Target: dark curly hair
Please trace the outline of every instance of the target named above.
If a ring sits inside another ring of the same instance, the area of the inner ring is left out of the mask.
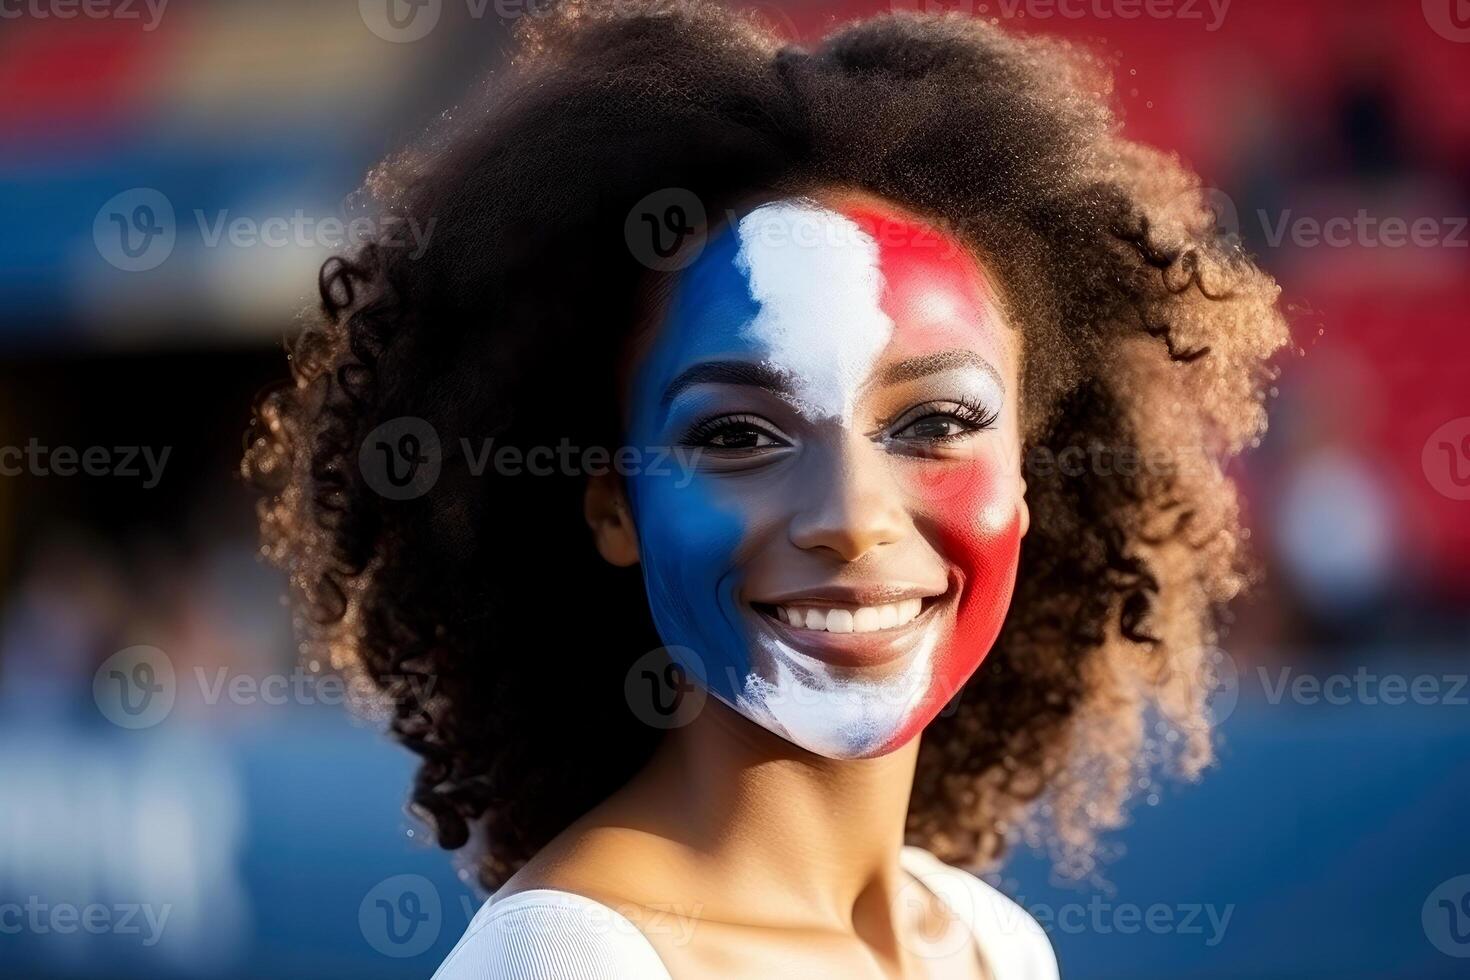
[[[717,216],[751,199],[845,187],[877,195],[940,223],[986,259],[1020,333],[1030,525],[1010,614],[997,647],[923,737],[908,824],[909,840],[952,862],[980,866],[1041,825],[1068,870],[1085,873],[1096,829],[1120,823],[1123,804],[1161,758],[1189,776],[1210,762],[1209,655],[1221,606],[1243,586],[1237,495],[1222,466],[1262,431],[1270,357],[1287,339],[1274,282],[1207,222],[1198,180],[1174,158],[1124,139],[1109,108],[1110,72],[1084,51],[957,16],[889,15],[839,28],[810,51],[781,42],[741,15],[695,0],[621,0],[617,4],[570,3],[522,24],[517,56],[473,104],[369,176],[366,189],[387,217],[433,229],[422,255],[397,246],[392,229],[321,269],[321,307],[290,346],[291,378],[259,398],[243,471],[260,489],[265,554],[287,570],[305,648],[378,685],[396,738],[422,757],[411,801],[445,848],[460,848],[478,831],[480,881],[492,889],[575,818],[622,785],[650,754],[660,733],[632,715],[622,691],[631,662],[658,645],[638,571],[602,563],[581,520],[582,478],[475,475],[461,444],[619,446],[619,364],[656,274],[638,260],[624,233],[630,210],[650,193],[679,187]],[[369,487],[358,454],[369,432],[401,416],[426,419],[442,442],[442,472],[430,493],[391,500]],[[575,609],[552,583],[576,582]]]

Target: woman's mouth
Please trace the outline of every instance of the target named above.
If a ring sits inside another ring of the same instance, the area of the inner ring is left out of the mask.
[[[841,634],[850,633],[871,633],[906,626],[924,611],[925,601],[922,597],[913,597],[880,605],[846,606],[841,607],[807,603],[783,605],[755,604],[756,608],[764,614],[796,630]]]
[[[767,632],[780,641],[784,648],[840,667],[873,668],[896,662],[915,650],[916,644],[935,618],[942,615],[957,593],[953,581],[948,590],[937,594],[915,594],[883,589],[859,590],[834,590],[834,594],[824,594],[827,590],[806,595],[784,596],[775,601],[754,601],[748,602]]]

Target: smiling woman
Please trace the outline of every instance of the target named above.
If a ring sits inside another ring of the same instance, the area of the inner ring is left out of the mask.
[[[631,386],[628,432],[636,445],[682,444],[702,451],[706,478],[689,489],[673,489],[665,480],[638,478],[628,488],[632,508],[622,507],[618,486],[594,487],[594,526],[615,562],[641,559],[656,626],[681,664],[730,707],[808,750],[839,759],[881,755],[910,741],[961,687],[996,640],[1011,594],[1025,517],[1016,411],[1002,393],[1016,388],[1015,354],[988,285],[970,252],[939,230],[875,202],[849,197],[842,201],[783,200],[762,205],[721,230],[676,284]]]
[[[1054,976],[1046,937],[997,891],[939,861],[993,864],[1030,815],[1049,816],[1063,870],[1086,872],[1094,829],[1118,823],[1126,793],[1163,747],[1187,776],[1210,760],[1205,659],[1217,609],[1241,587],[1235,490],[1218,465],[1260,433],[1267,360],[1286,338],[1273,283],[1225,240],[1200,228],[1198,182],[1171,159],[1122,139],[1104,103],[1106,73],[1078,51],[961,18],[887,17],[839,29],[810,52],[786,46],[715,5],[651,2],[568,3],[524,25],[519,59],[477,105],[374,174],[369,187],[391,216],[436,229],[421,257],[373,244],[322,269],[322,314],[293,345],[293,380],[262,398],[245,469],[265,491],[261,517],[271,555],[289,570],[306,641],[380,684],[397,736],[423,758],[412,801],[447,849],[470,843],[491,898],[443,969],[443,976]],[[530,479],[486,474],[455,448],[488,438],[525,450],[571,443],[688,454],[694,468],[679,481],[652,471]],[[415,495],[376,495],[357,463],[368,435],[407,416],[444,446],[438,480]],[[1101,451],[1193,465],[1027,471],[1027,458]],[[672,713],[631,698],[648,677],[671,679]],[[645,224],[682,231],[672,251],[628,236]],[[1143,719],[1155,708],[1172,728],[1149,748]]]

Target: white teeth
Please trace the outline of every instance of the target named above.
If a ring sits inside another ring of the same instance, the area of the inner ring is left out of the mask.
[[[807,605],[776,607],[774,615],[779,621],[801,629],[839,633],[866,633],[903,626],[918,616],[923,609],[923,599],[911,598],[894,603],[853,609],[817,607]]]

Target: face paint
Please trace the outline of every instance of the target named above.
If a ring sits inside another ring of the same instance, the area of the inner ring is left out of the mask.
[[[1010,349],[985,282],[972,256],[940,232],[875,206],[835,209],[804,200],[763,205],[717,235],[677,284],[663,320],[629,387],[629,440],[642,446],[703,445],[703,463],[687,485],[653,475],[634,475],[628,483],[647,590],[659,633],[700,683],[747,718],[810,750],[836,759],[892,752],[920,732],[973,672],[998,635],[1013,587],[1022,526],[1014,409],[996,370]],[[953,442],[937,436],[931,404],[995,413]],[[732,425],[747,425],[730,450]]]
[[[799,409],[810,419],[832,418],[850,423],[857,392],[892,335],[894,323],[879,306],[883,287],[878,244],[845,215],[779,202],[759,209],[739,221],[736,267],[745,277],[758,311],[740,333],[754,348],[764,351],[765,360],[796,380]]]

